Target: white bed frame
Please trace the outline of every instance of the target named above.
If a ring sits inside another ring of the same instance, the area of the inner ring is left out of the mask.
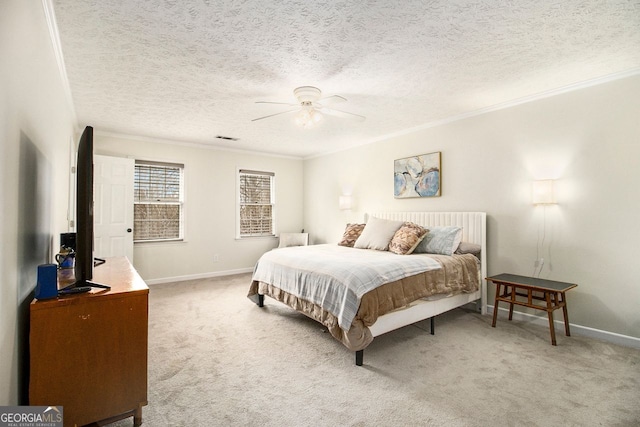
[[[487,277],[486,248],[486,213],[482,212],[371,212],[365,215],[365,221],[371,216],[384,219],[410,221],[426,227],[433,226],[462,226],[463,234],[462,241],[481,245],[481,256],[480,289],[473,293],[464,293],[431,301],[421,300],[414,302],[410,307],[394,311],[381,316],[377,320],[369,329],[374,337],[426,319],[431,319],[431,334],[434,327],[433,319],[440,314],[475,301],[478,310],[484,315],[487,311],[487,286],[485,278]],[[363,362],[363,350],[358,350],[356,354],[356,365],[361,366]],[[264,295],[258,295],[258,305],[263,307]]]
[[[433,226],[462,226],[463,234],[462,241],[481,245],[481,264],[480,289],[473,293],[464,293],[432,301],[419,300],[408,308],[395,311],[382,316],[369,328],[374,337],[378,336],[393,330],[427,319],[432,318],[440,314],[475,301],[478,309],[484,315],[487,311],[487,286],[485,278],[487,277],[486,248],[486,213],[482,212],[372,212],[365,215],[365,221],[371,216],[384,219],[410,221],[426,227]],[[356,355],[357,364],[362,364],[362,353]]]

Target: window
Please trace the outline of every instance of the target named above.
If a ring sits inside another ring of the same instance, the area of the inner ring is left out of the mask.
[[[184,166],[180,164],[140,161],[136,161],[134,179],[134,242],[172,240],[183,240],[183,174]]]
[[[274,226],[275,220],[274,186],[275,174],[271,172],[264,172],[240,169],[238,176],[238,237],[275,236]]]

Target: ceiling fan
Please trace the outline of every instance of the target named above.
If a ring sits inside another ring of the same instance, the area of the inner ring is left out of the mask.
[[[345,102],[346,98],[335,94],[321,99],[321,90],[312,86],[302,86],[297,88],[293,92],[299,103],[274,102],[270,101],[257,101],[256,104],[274,104],[290,106],[295,108],[254,119],[251,121],[256,121],[280,115],[294,112],[298,112],[295,118],[295,123],[304,128],[312,127],[323,119],[323,114],[327,114],[335,116],[353,119],[360,121],[365,120],[365,117],[357,114],[331,108],[329,108],[325,105],[338,102]]]

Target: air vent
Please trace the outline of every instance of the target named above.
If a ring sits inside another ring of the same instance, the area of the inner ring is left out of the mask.
[[[239,139],[237,138],[219,135],[214,138],[219,139],[231,141],[236,141]]]

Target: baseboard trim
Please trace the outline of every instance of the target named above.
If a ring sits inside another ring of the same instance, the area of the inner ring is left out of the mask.
[[[240,268],[242,269],[229,270],[196,274],[187,275],[144,280],[148,285],[152,285],[175,282],[179,282],[191,280],[203,279],[215,277],[227,276],[252,272],[254,268]]]
[[[598,339],[622,346],[640,349],[640,338],[629,336],[570,323],[571,333],[592,338]],[[513,315],[514,320],[530,322],[537,325],[549,327],[547,315],[541,316],[515,311],[514,310]],[[554,324],[556,329],[556,333],[564,334],[564,321],[554,320]],[[487,313],[493,316],[494,306],[487,305]],[[504,312],[507,317],[509,310],[504,308],[499,308],[499,312]],[[498,321],[503,320],[499,317]]]

